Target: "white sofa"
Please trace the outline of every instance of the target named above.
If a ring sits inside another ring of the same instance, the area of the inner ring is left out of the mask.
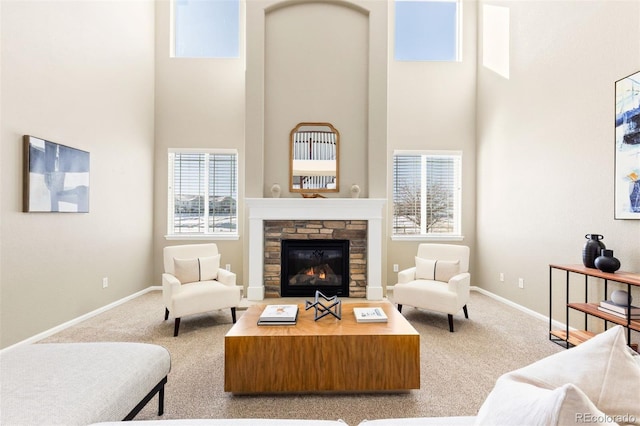
[[[170,354],[163,346],[139,343],[109,343],[70,343],[28,344],[0,352],[0,422],[3,426],[18,425],[62,425],[66,426],[83,425],[104,421],[117,421],[133,418],[154,395],[159,394],[159,415],[163,412],[164,388],[170,368]]]
[[[624,328],[616,326],[577,347],[552,355],[525,367],[501,376],[476,416],[431,417],[375,419],[361,421],[358,426],[427,426],[431,425],[448,426],[475,425],[544,425],[625,424],[640,425],[640,355],[626,345]],[[247,426],[252,425],[277,426],[345,426],[342,420],[248,419],[201,419],[193,420],[138,421],[132,423],[142,426]],[[102,423],[101,426],[115,426],[115,423]]]

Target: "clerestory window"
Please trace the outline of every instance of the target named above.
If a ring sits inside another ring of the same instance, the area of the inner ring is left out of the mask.
[[[172,56],[180,58],[239,58],[240,22],[240,0],[172,0],[173,37],[173,52]]]
[[[395,59],[399,61],[461,61],[461,2],[457,0],[395,0]]]

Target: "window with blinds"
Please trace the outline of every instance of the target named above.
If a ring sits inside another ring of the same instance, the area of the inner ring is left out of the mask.
[[[461,166],[462,152],[448,152],[444,153],[434,152],[395,152],[393,158],[393,235],[398,236],[406,235],[411,236],[437,235],[460,236],[461,204]]]
[[[168,210],[168,234],[184,236],[195,235],[224,235],[237,234],[237,194],[238,182],[237,151],[233,150],[198,151],[184,151],[170,150],[169,155]]]

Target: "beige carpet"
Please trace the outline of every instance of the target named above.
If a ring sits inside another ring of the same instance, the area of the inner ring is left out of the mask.
[[[454,317],[455,333],[449,333],[446,315],[404,307],[403,313],[421,335],[421,389],[399,394],[236,396],[224,392],[224,336],[232,325],[229,309],[208,314],[183,318],[179,337],[173,337],[173,320],[163,321],[164,309],[160,291],[153,291],[47,338],[43,342],[125,341],[154,343],[165,347],[171,352],[172,368],[166,388],[165,413],[163,419],[188,418],[286,418],[341,419],[351,426],[365,419],[436,416],[475,415],[498,377],[502,374],[564,349],[548,340],[548,323],[534,318],[474,291],[468,307],[470,319],[465,321],[462,313]],[[143,409],[136,419],[157,419],[157,397]]]

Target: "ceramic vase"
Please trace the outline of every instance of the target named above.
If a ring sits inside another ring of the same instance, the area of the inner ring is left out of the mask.
[[[616,304],[619,305],[624,306],[628,306],[633,301],[633,297],[629,297],[629,295],[627,291],[621,290],[616,290],[612,292],[611,297],[611,301]]]
[[[360,194],[360,188],[357,184],[353,184],[351,187],[351,197],[354,198],[358,198]]]
[[[591,268],[595,268],[595,259],[601,254],[601,250],[606,249],[605,244],[601,241],[604,237],[598,234],[586,234],[585,237],[587,240],[583,247],[582,256],[583,254],[583,262],[584,266]]]
[[[594,263],[596,267],[603,272],[613,273],[619,269],[621,265],[619,260],[613,256],[613,250],[603,249],[600,256],[595,259]]]
[[[279,198],[281,193],[281,188],[279,184],[276,183],[272,185],[271,189],[272,197],[275,198]]]

